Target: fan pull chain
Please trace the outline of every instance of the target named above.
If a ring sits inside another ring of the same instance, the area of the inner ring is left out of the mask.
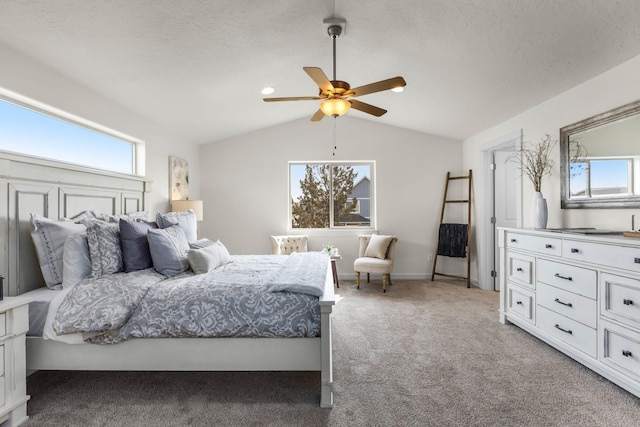
[[[334,120],[333,125],[333,157],[335,157],[336,152],[337,148],[336,135],[336,123],[337,117],[333,117]]]

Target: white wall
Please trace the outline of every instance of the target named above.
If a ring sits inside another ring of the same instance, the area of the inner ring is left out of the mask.
[[[463,146],[463,163],[465,168],[471,168],[478,171],[482,171],[482,146],[500,138],[505,135],[517,132],[522,129],[525,141],[538,142],[547,132],[558,140],[560,128],[633,101],[640,99],[640,86],[637,79],[640,74],[640,55],[607,72],[518,115],[502,123],[465,140]],[[542,184],[542,192],[547,199],[549,211],[548,227],[581,227],[586,226],[611,229],[625,229],[631,226],[630,217],[638,210],[624,209],[560,209],[560,190],[559,151],[557,146],[554,153],[556,161],[551,177],[545,177]],[[525,227],[532,227],[531,206],[533,188],[530,182],[524,177],[523,190],[523,223]],[[478,172],[475,184],[476,215],[484,211],[483,176]],[[478,263],[486,262],[485,254],[480,251]],[[473,265],[473,272],[477,271],[478,264]]]
[[[337,148],[335,158],[332,154],[334,120],[326,118],[317,124],[304,119],[203,146],[201,150],[201,190],[205,205],[205,219],[201,224],[199,235],[221,240],[233,254],[262,254],[271,252],[269,235],[287,234],[288,190],[288,161],[373,160],[377,162],[377,223],[380,234],[393,234],[399,237],[393,277],[424,277],[431,272],[432,264],[427,262],[427,255],[435,252],[438,224],[445,181],[447,171],[461,172],[462,146],[461,142],[394,127],[356,118],[352,115],[338,118],[336,122]],[[331,243],[339,248],[344,258],[337,263],[340,276],[353,276],[353,264],[358,248],[358,231],[324,231],[310,236],[310,250],[319,250],[324,244]]]
[[[132,136],[146,142],[146,177],[153,181],[151,193],[148,198],[147,210],[154,214],[158,210],[165,212],[169,209],[168,198],[169,188],[168,165],[168,156],[174,155],[189,161],[190,175],[199,177],[198,147],[169,134],[158,125],[134,113],[104,96],[21,54],[5,46],[0,44],[0,87],[54,107],[112,129]],[[199,194],[199,183],[196,179],[190,186],[190,198],[197,198]]]

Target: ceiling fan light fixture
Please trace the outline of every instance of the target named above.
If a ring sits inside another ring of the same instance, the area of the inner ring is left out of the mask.
[[[272,86],[267,86],[262,89],[261,92],[263,95],[267,95],[271,94],[275,92],[275,88],[271,87]]]
[[[397,93],[403,92],[404,91],[404,87],[402,86],[397,86],[399,87],[395,87],[390,90]]]
[[[324,101],[320,104],[320,108],[325,115],[330,116],[336,117],[344,115],[351,107],[351,103],[343,99],[337,98],[332,98]]]

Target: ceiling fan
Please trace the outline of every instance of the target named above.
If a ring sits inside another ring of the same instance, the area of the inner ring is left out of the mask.
[[[352,107],[360,111],[379,117],[385,114],[387,110],[363,102],[352,98],[386,90],[400,88],[406,86],[405,80],[399,76],[365,85],[352,89],[349,83],[336,79],[336,40],[342,33],[342,25],[330,25],[327,31],[333,42],[333,80],[329,80],[325,73],[319,67],[303,67],[303,69],[319,87],[319,95],[302,97],[282,97],[262,98],[266,102],[317,100],[323,100],[318,111],[311,117],[311,121],[319,121],[326,115],[337,117],[343,115]]]

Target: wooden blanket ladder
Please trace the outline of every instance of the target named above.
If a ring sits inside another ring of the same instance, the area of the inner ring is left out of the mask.
[[[437,275],[466,280],[467,288],[470,288],[470,246],[471,204],[472,182],[472,170],[469,170],[468,175],[464,176],[451,176],[451,172],[447,172],[446,182],[444,191],[438,236],[438,241],[436,247],[436,253],[434,257],[431,280],[433,281]],[[436,271],[437,262],[439,253],[444,256],[466,257],[467,263],[467,274],[464,276],[442,273]],[[453,204],[467,203],[467,220],[466,224],[452,224],[444,223],[445,210],[448,205]],[[466,244],[463,254],[454,254],[445,250],[440,250],[449,242],[443,241],[452,236],[446,232],[461,233],[466,231]],[[467,199],[447,199],[450,182],[454,180],[464,180],[468,180]]]

